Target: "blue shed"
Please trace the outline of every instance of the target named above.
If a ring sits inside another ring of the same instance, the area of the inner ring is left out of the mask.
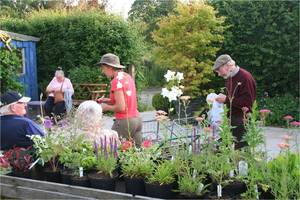
[[[34,100],[38,100],[38,95],[37,74],[36,49],[36,44],[39,40],[39,38],[21,34],[0,30],[0,33],[3,32],[7,34],[12,39],[10,43],[10,45],[15,47],[21,49],[22,55],[22,67],[19,76],[19,81],[21,82],[25,89],[25,95],[31,97],[33,101]],[[5,47],[5,43],[0,40],[0,49]]]

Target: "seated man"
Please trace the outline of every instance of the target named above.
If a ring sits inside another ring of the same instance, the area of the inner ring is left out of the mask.
[[[83,132],[85,133],[85,137],[89,140],[93,141],[102,138],[102,139],[106,138],[108,140],[107,141],[116,139],[119,144],[119,141],[118,134],[116,131],[108,129],[103,128],[102,119],[102,109],[101,105],[100,105],[94,101],[88,100],[90,101],[85,101],[81,103],[76,112],[75,117],[75,123],[78,128]]]
[[[36,123],[29,119],[23,116],[26,114],[26,106],[30,99],[29,97],[22,97],[22,95],[15,91],[8,91],[1,95],[0,100],[1,100],[0,109],[1,141],[1,150],[8,150],[14,146],[21,147],[28,147],[34,144],[27,135],[43,135],[45,134],[43,130]]]

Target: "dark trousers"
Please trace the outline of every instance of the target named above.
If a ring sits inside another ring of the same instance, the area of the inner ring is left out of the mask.
[[[243,117],[238,117],[232,116],[231,121],[231,126],[233,127],[232,132],[232,133],[235,138],[235,149],[240,149],[248,145],[247,144],[247,143],[242,141],[243,137],[246,133],[246,130],[243,121]]]
[[[48,116],[52,116],[52,112],[55,116],[56,115],[62,116],[65,112],[66,111],[65,106],[65,101],[60,102],[56,103],[54,103],[54,97],[50,96],[49,95],[44,105],[45,115]]]

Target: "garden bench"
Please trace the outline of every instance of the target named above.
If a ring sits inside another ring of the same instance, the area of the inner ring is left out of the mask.
[[[73,98],[73,105],[78,105],[84,101],[89,100],[96,100],[100,97],[107,93],[107,84],[103,84],[87,83],[82,83],[80,84],[74,84],[74,88],[75,92]],[[83,95],[81,94],[86,94],[83,96],[88,96],[88,99],[81,99],[83,98],[79,95]]]

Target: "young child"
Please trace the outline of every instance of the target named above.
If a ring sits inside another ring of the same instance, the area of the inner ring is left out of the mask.
[[[220,138],[219,133],[219,125],[221,124],[222,120],[222,116],[224,111],[223,107],[223,103],[220,103],[214,100],[218,97],[218,95],[214,93],[210,93],[207,97],[206,100],[210,107],[211,108],[208,113],[208,117],[211,127],[213,131],[213,137],[216,141],[217,140]]]

